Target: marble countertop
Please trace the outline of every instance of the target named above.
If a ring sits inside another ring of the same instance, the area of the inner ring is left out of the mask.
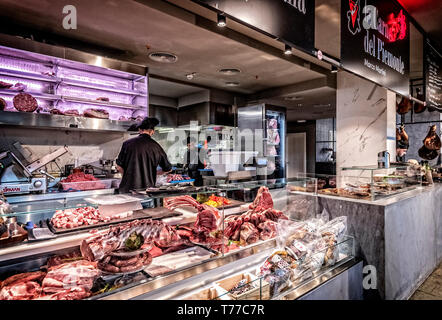
[[[442,189],[442,184],[438,183],[433,184],[435,185],[424,187],[419,187],[413,190],[408,191],[382,199],[374,201],[358,199],[342,197],[332,196],[330,195],[318,194],[319,197],[329,198],[334,199],[338,199],[352,202],[361,203],[380,206],[388,206],[404,200],[412,198],[425,193],[428,193],[436,189]]]

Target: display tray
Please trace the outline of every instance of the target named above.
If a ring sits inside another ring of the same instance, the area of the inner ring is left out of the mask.
[[[88,225],[80,226],[75,228],[67,229],[61,229],[54,227],[49,218],[46,221],[48,226],[51,231],[56,234],[62,234],[91,229],[94,229],[109,226],[116,224],[133,221],[139,219],[147,219],[152,217],[143,210],[139,210],[141,211],[136,211],[130,216],[126,218],[97,223],[92,225]]]
[[[162,207],[158,207],[154,208],[149,208],[135,211],[134,213],[143,213],[151,218],[151,219],[156,220],[168,218],[173,217],[182,216],[183,214],[178,212],[169,210],[169,209]]]
[[[167,189],[153,188],[149,189],[149,191],[145,190],[147,189],[143,189],[131,190],[136,194],[147,196],[153,195],[158,196],[163,195],[167,195],[169,196],[174,194],[179,195],[185,193],[194,193],[210,191],[208,189],[204,187],[184,186],[174,185],[174,187],[171,187]]]

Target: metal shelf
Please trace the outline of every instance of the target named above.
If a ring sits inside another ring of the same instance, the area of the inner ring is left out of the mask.
[[[95,100],[86,99],[74,97],[65,96],[61,96],[62,101],[81,103],[94,105],[105,106],[115,107],[129,109],[139,109],[143,110],[147,107],[140,106],[136,106],[127,104],[112,102],[110,102]]]
[[[0,89],[0,95],[10,95],[14,96],[20,93],[26,93],[30,94],[34,97],[39,99],[52,100],[60,100],[61,98],[61,96],[56,95],[52,94],[42,93],[33,92],[25,91],[19,91],[4,89]]]
[[[86,88],[99,90],[130,95],[134,96],[138,96],[147,97],[147,94],[142,92],[128,90],[112,88],[99,86],[100,85],[87,84],[80,81],[70,80],[61,79],[60,84],[63,85],[67,85]]]
[[[55,83],[60,82],[60,79],[56,78],[57,77],[52,77],[41,75],[37,75],[37,74],[19,71],[15,71],[6,69],[0,68],[0,75],[21,78],[25,79],[42,81]]]
[[[118,121],[114,120],[80,117],[59,115],[17,112],[0,111],[0,125],[20,126],[70,130],[91,131],[100,131],[104,132],[108,131],[127,132],[128,128],[136,122],[130,121]]]

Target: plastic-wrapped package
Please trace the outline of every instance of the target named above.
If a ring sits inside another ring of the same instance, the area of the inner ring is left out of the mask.
[[[347,216],[342,216],[334,219],[330,221],[320,228],[319,232],[326,243],[327,249],[325,253],[324,262],[326,266],[330,266],[335,264],[339,257],[339,246],[337,245],[343,238],[346,232],[347,228]]]

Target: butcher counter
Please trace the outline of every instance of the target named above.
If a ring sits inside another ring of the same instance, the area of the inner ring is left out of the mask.
[[[259,237],[257,242],[236,245],[234,249],[217,248],[209,243],[190,244],[190,247],[160,254],[154,257],[152,263],[143,269],[132,273],[103,274],[101,284],[105,281],[113,290],[94,294],[101,291],[95,288],[90,299],[153,299],[157,298],[186,299],[190,296],[204,292],[206,286],[211,287],[215,281],[221,281],[225,278],[253,274],[264,261],[278,246],[274,235],[266,240]],[[304,277],[295,286],[272,299],[318,299],[362,299],[362,261],[354,257],[354,238],[346,235],[333,245],[339,253],[331,264],[325,264],[311,274]],[[41,269],[45,270],[49,260],[54,257],[65,257],[71,262],[73,252],[78,250],[83,240],[91,236],[90,231],[96,228],[106,232],[110,224],[121,225],[111,221],[109,225],[97,227],[95,223],[86,229],[69,230],[69,232],[55,233],[55,237],[45,240],[33,241],[29,240],[0,248],[0,276],[2,280],[14,274],[29,272]],[[90,196],[74,198],[71,194],[66,201],[40,200],[35,196],[22,203],[15,202],[12,207],[17,210],[15,214],[19,222],[33,221],[40,227],[44,226],[44,221],[48,227],[55,210],[70,210],[74,208],[91,205]],[[206,193],[229,197],[233,206],[219,208],[220,217],[245,213],[249,208],[251,200],[242,201],[234,197],[245,190],[259,189],[263,182],[253,182],[246,185],[241,184],[203,191],[198,191],[199,195]],[[181,227],[185,225],[192,227],[196,221],[197,215],[195,208],[182,207],[173,210],[180,215],[159,218],[164,225]],[[147,224],[156,211],[171,211],[165,206],[164,195],[140,196],[146,216],[142,221]],[[274,209],[281,209],[289,199],[279,199],[286,189],[281,180],[276,183],[269,183]],[[181,194],[179,196],[191,196],[195,198],[197,194]],[[167,194],[169,200],[179,194]],[[185,233],[188,229],[176,229]]]
[[[375,297],[385,299],[408,299],[419,286],[432,272],[442,260],[442,184],[437,183],[431,186],[418,188],[383,199],[375,201],[360,200],[319,194],[314,195],[301,192],[290,192],[292,196],[285,196],[285,191],[279,190],[283,197],[275,197],[289,199],[285,204],[287,208],[281,208],[291,214],[292,218],[302,220],[312,216],[313,212],[317,214],[327,214],[332,218],[339,216],[347,216],[348,234],[355,238],[356,248],[356,256],[361,257],[366,265],[375,266],[377,273],[377,290],[364,290],[365,298]]]

